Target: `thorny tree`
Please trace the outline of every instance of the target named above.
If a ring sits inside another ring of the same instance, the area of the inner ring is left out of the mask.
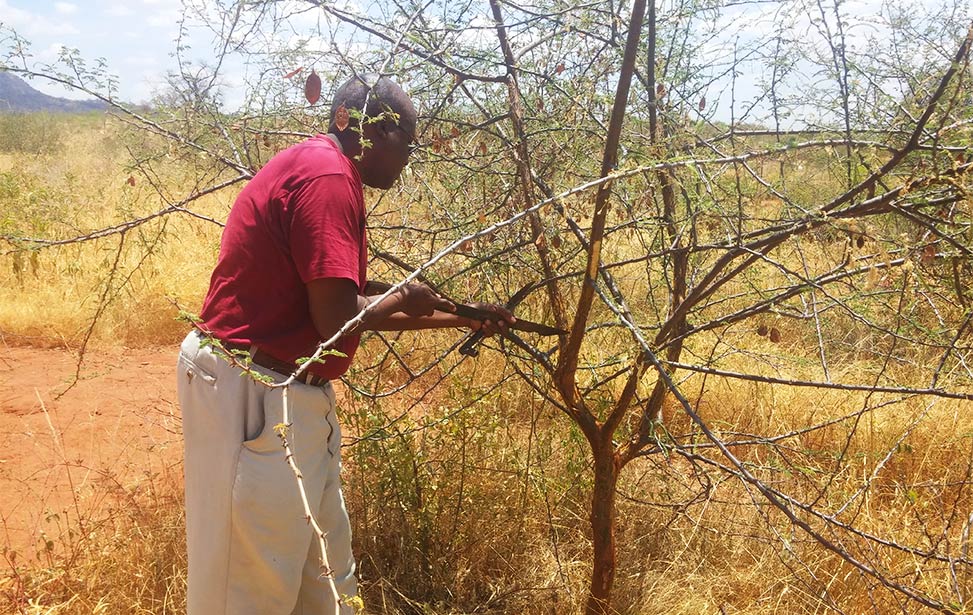
[[[159,191],[165,206],[155,213],[77,237],[4,237],[14,250],[116,236],[157,217],[192,214],[198,197],[245,181],[279,143],[312,131],[321,118],[307,112],[298,87],[312,68],[333,84],[354,72],[383,72],[403,80],[419,104],[424,155],[396,194],[379,196],[372,215],[373,268],[379,275],[427,279],[453,296],[493,292],[503,301],[528,284],[520,315],[549,321],[568,332],[555,342],[512,336],[500,342],[509,364],[532,390],[576,425],[590,446],[592,567],[586,614],[613,613],[617,483],[624,468],[656,459],[682,460],[693,487],[678,507],[706,500],[727,480],[738,482],[769,530],[815,583],[809,552],[833,553],[861,578],[876,613],[917,603],[942,613],[968,609],[970,560],[967,554],[970,461],[934,487],[952,506],[944,520],[920,519],[929,540],[919,545],[860,525],[858,513],[923,415],[913,416],[883,456],[868,461],[856,489],[849,491],[850,445],[878,412],[893,412],[904,399],[971,399],[971,195],[973,95],[969,62],[972,33],[959,5],[917,16],[914,6],[885,5],[877,14],[853,15],[842,2],[801,0],[773,5],[596,0],[587,4],[403,2],[357,6],[310,1],[228,3],[186,2],[184,35],[212,34],[217,56],[204,66],[185,61],[186,40],[176,41],[180,65],[167,100],[145,113],[118,102],[104,69],[89,70],[70,52],[58,66],[32,66],[23,41],[9,34],[8,70],[58,80],[111,102],[122,121],[160,138],[164,148],[138,152],[137,170],[151,182],[166,161],[159,152],[177,152],[196,165],[197,190],[175,196]],[[839,418],[813,419],[792,431],[722,432],[688,392],[729,380],[862,393],[860,405]],[[447,361],[444,355],[418,366],[390,340],[374,366],[398,366],[408,377],[392,382],[362,372],[372,395],[388,395]],[[232,114],[222,107],[224,73],[245,73],[246,99]],[[846,447],[823,456],[812,446],[817,433],[844,429]],[[842,613],[841,601],[822,580],[815,591],[820,606]],[[420,220],[406,202],[436,212]]]

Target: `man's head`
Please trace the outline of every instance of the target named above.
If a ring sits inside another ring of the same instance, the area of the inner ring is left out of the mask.
[[[337,90],[331,108],[329,132],[338,138],[346,155],[352,159],[365,185],[386,190],[395,182],[408,162],[408,157],[415,139],[417,115],[411,100],[401,87],[388,78],[370,74],[352,77]],[[336,114],[341,107],[351,113],[348,127],[340,131],[336,122]],[[359,125],[356,113],[365,113]],[[362,140],[369,145],[362,150]]]

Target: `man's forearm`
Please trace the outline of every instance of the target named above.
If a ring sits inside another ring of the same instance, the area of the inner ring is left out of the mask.
[[[436,310],[431,316],[410,316],[402,312],[395,312],[387,315],[382,319],[376,319],[367,323],[366,329],[380,331],[398,331],[461,327],[468,328],[473,326],[470,320],[452,313]]]
[[[377,295],[365,296],[360,295],[358,298],[358,310],[360,311],[370,306],[369,312],[365,316],[361,325],[355,329],[359,331],[364,330],[390,330],[381,328],[381,324],[397,314],[401,314],[401,309],[404,299],[400,293],[394,293],[379,303]]]

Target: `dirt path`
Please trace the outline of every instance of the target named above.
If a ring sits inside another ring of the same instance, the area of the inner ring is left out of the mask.
[[[175,395],[174,368],[176,348],[94,351],[87,354],[80,381],[64,393],[76,370],[76,355],[64,350],[0,346],[0,544],[17,550],[22,560],[36,558],[48,539],[54,542],[70,540],[65,528],[83,522],[105,518],[121,499],[140,498],[156,489],[177,489],[181,485],[182,457],[179,411]]]

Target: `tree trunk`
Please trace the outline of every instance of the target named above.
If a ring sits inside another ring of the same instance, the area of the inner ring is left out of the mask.
[[[611,594],[616,570],[615,523],[615,491],[619,469],[616,464],[613,448],[610,441],[605,446],[594,450],[594,485],[592,495],[590,519],[593,539],[593,567],[589,595],[585,613],[589,615],[606,615],[611,612],[610,607]]]

